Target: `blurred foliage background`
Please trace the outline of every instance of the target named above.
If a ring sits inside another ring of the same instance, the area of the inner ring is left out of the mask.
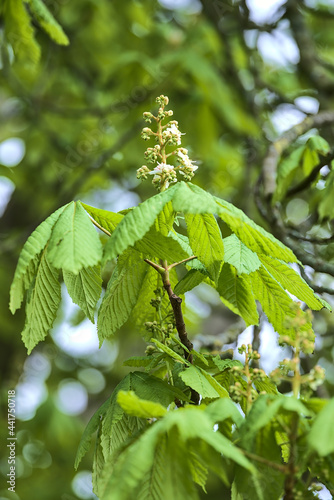
[[[334,10],[333,1],[301,0],[143,0],[80,0],[48,0],[45,4],[64,30],[54,24],[47,29],[34,1],[0,0],[0,249],[1,253],[0,284],[1,349],[0,358],[2,405],[1,439],[7,438],[7,390],[17,388],[17,494],[9,494],[5,485],[0,491],[0,498],[21,499],[72,500],[96,498],[90,488],[91,455],[87,457],[78,473],[72,468],[77,447],[86,422],[127,372],[121,360],[144,352],[144,344],[130,323],[123,327],[113,342],[108,342],[99,350],[95,330],[63,292],[63,306],[52,334],[27,358],[20,336],[24,321],[24,311],[12,316],[8,309],[8,293],[21,247],[32,230],[54,210],[73,199],[113,211],[130,207],[154,194],[154,187],[136,180],[136,169],[142,165],[145,145],[140,139],[143,111],[154,109],[156,95],[167,94],[184,136],[183,143],[199,166],[194,183],[228,200],[299,252],[306,278],[332,303],[334,247],[333,229],[334,207],[334,186],[331,168],[332,150],[312,162],[311,169],[296,164],[288,183],[298,188],[279,199],[274,207],[262,189],[263,169],[270,147],[283,133],[312,114],[332,110],[334,99]],[[261,348],[263,368],[269,373],[287,353],[276,345],[276,335],[263,315],[260,328],[247,328],[204,286],[189,294],[188,325],[197,346],[208,350],[231,349],[248,339]],[[330,313],[318,312],[314,321],[318,351],[304,362],[311,367],[318,362],[327,369],[327,380],[319,395],[334,396],[334,322]],[[297,144],[305,144],[309,131],[319,133],[334,147],[333,117],[305,129]],[[207,490],[211,499],[222,498],[224,491],[213,477]],[[5,480],[8,466],[6,452],[0,462],[1,474]],[[105,269],[105,283],[111,275],[109,268]]]

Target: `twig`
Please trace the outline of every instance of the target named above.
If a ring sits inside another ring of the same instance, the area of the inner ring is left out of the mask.
[[[286,474],[287,470],[287,466],[281,465],[283,464],[278,464],[267,459],[263,457],[259,456],[241,448],[238,448],[244,455],[252,460],[265,464],[269,467],[275,469],[284,474]]]

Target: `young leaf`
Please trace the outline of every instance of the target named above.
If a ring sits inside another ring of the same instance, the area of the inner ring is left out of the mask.
[[[59,271],[53,267],[48,260],[45,248],[42,254],[41,259],[37,268],[35,281],[28,293],[26,308],[26,320],[22,336],[23,341],[28,351],[29,355],[32,350],[39,342],[43,340],[51,328],[57,313],[61,298],[61,293],[59,281]]]
[[[258,314],[254,295],[252,291],[251,282],[249,276],[245,275],[238,276],[234,267],[229,264],[224,264],[221,271],[218,282],[217,289],[223,303],[230,309],[244,319],[246,326],[259,324]]]
[[[272,256],[282,260],[285,262],[297,262],[297,259],[291,250],[269,233],[246,216],[242,211],[226,201],[215,197],[217,204],[216,211],[221,219],[224,221],[243,243],[254,252],[258,254],[263,254]]]
[[[101,420],[104,416],[107,410],[110,405],[110,398],[108,398],[93,415],[89,421],[81,438],[76,455],[74,467],[77,469],[82,459],[89,450],[91,443],[92,436],[97,430],[101,424]]]
[[[135,244],[134,248],[146,256],[151,258],[167,260],[168,263],[178,262],[187,258],[188,254],[184,251],[179,242],[172,238],[159,233],[154,226],[145,234],[145,236]]]
[[[187,230],[189,239],[189,243],[193,251],[193,252],[204,265],[212,277],[215,282],[218,278],[224,255],[224,246],[220,230],[215,218],[212,214],[186,214],[185,218],[187,225]]]
[[[162,436],[158,442],[154,453],[154,457],[151,469],[146,474],[143,479],[140,490],[136,496],[137,500],[165,500],[166,496],[165,494],[166,474],[165,475],[167,456],[167,436]]]
[[[176,185],[148,199],[134,208],[126,214],[113,233],[107,243],[104,250],[104,261],[110,260],[121,254],[130,246],[132,246],[145,235],[153,224],[157,217],[163,210],[166,204],[172,199],[175,192]]]
[[[63,278],[69,294],[75,304],[76,302],[90,320],[94,323],[94,312],[102,291],[102,282],[100,266],[95,266],[82,269],[78,275],[65,270],[63,272]]]
[[[143,283],[145,276],[148,271],[149,267],[144,261],[139,253],[133,250],[131,250],[125,253],[119,261],[109,282],[98,313],[98,333],[101,345],[105,338],[112,336],[128,319],[132,310],[137,302]]]
[[[36,228],[34,232],[29,237],[24,245],[20,255],[11,287],[10,292],[10,309],[13,314],[16,310],[20,308],[24,295],[25,291],[28,290],[35,276],[40,258],[40,254],[47,244],[50,238],[53,227],[61,214],[67,205],[65,205],[52,214]]]
[[[241,242],[235,234],[232,235],[223,239],[224,249],[224,261],[234,266],[239,274],[246,273],[248,274],[257,270],[261,265],[261,263],[256,253],[252,252],[248,247]]]
[[[40,0],[28,0],[30,10],[33,16],[44,30],[50,37],[54,41],[58,44],[63,45],[68,45],[69,41],[61,26],[60,26],[44,3]]]
[[[188,364],[188,362],[181,356],[167,346],[163,344],[156,339],[152,338],[150,341],[157,345],[157,347],[167,354],[173,359],[183,364]]]
[[[314,310],[321,310],[324,306],[321,300],[317,297],[313,291],[301,277],[298,273],[289,266],[279,260],[267,256],[261,255],[260,258],[261,262],[274,279],[278,281],[283,287],[299,299],[306,303],[308,307]]]
[[[54,267],[59,268],[78,274],[81,269],[97,265],[101,259],[102,253],[102,246],[98,235],[86,212],[83,208],[80,202],[71,202],[64,210],[59,217],[53,229],[48,249],[48,258]]]
[[[156,418],[163,417],[167,411],[166,408],[159,403],[153,402],[149,400],[140,399],[135,393],[134,391],[119,391],[117,395],[117,402],[126,413],[132,416],[136,416],[142,418]]]
[[[227,397],[228,395],[227,391],[209,374],[204,370],[196,366],[193,365],[189,366],[183,371],[179,373],[179,377],[182,379],[185,384],[193,389],[199,393],[204,398],[212,398]]]

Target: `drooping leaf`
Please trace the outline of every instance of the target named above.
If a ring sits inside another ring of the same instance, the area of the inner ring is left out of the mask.
[[[194,269],[191,269],[177,284],[174,290],[174,291],[177,295],[186,293],[186,292],[191,290],[201,283],[205,279],[205,275],[201,273],[201,272]]]
[[[286,262],[297,262],[297,258],[290,249],[283,244],[273,236],[246,216],[242,211],[226,201],[215,197],[217,203],[217,207],[216,211],[221,219],[224,221],[243,243],[255,253],[273,256]]]
[[[179,373],[179,377],[182,379],[185,384],[193,389],[199,393],[204,398],[210,398],[227,397],[228,395],[227,391],[208,373],[204,370],[196,366],[193,365],[189,366],[183,371]]]
[[[110,398],[108,398],[93,415],[89,421],[81,438],[76,455],[74,467],[77,469],[82,459],[89,450],[90,449],[92,436],[97,430],[101,423],[101,420],[104,416],[110,404]]]
[[[187,258],[188,254],[184,251],[179,242],[172,238],[159,233],[153,225],[141,240],[137,241],[134,247],[136,249],[147,257],[165,260],[170,264],[171,263],[178,262]]]
[[[261,262],[259,258],[256,253],[252,252],[247,246],[243,244],[235,234],[223,239],[224,247],[224,261],[234,266],[239,274],[246,273],[248,274],[257,270],[261,266]]]
[[[334,452],[334,430],[333,426],[334,412],[334,399],[331,399],[320,412],[316,417],[308,436],[308,442],[311,448],[317,452],[319,456],[323,457],[330,454]]]
[[[23,247],[19,259],[10,291],[10,309],[13,314],[20,307],[26,290],[28,290],[35,276],[37,270],[41,252],[46,246],[51,235],[52,229],[61,214],[67,205],[65,205],[52,214],[36,228],[36,229],[29,237]]]
[[[81,269],[94,266],[100,262],[102,255],[102,246],[98,234],[82,206],[80,202],[71,202],[63,211],[59,217],[53,229],[48,249],[48,258],[54,267],[59,268],[78,274]]]
[[[212,214],[186,214],[185,219],[186,219],[189,242],[193,252],[204,265],[211,275],[215,282],[218,278],[219,273],[224,257],[224,246],[220,230],[215,218]]]
[[[23,0],[7,0],[4,4],[4,12],[6,36],[14,51],[15,56],[25,62],[29,62],[33,65],[37,64],[40,58],[40,48],[34,37],[34,31],[30,21],[30,18],[24,4]]]
[[[29,354],[38,343],[43,340],[51,328],[57,313],[61,298],[61,293],[59,281],[59,271],[53,267],[48,260],[46,248],[42,254],[41,259],[37,267],[35,280],[31,288],[28,293],[26,308],[26,319],[24,329],[22,333],[22,338],[24,343],[27,348]]]
[[[156,339],[152,338],[151,341],[152,342],[162,351],[164,352],[169,356],[176,361],[180,362],[182,364],[188,364],[188,362],[181,356],[173,350],[166,345],[162,344],[161,342]]]
[[[295,314],[291,308],[292,300],[279,283],[266,271],[262,266],[259,270],[249,275],[251,280],[253,292],[255,297],[261,304],[263,310],[276,331],[281,334],[284,333],[293,337],[295,334],[292,328],[287,326],[286,323],[287,318],[293,318]],[[307,322],[303,328],[304,329],[312,329],[310,322]],[[306,314],[302,312],[303,317]]]
[[[117,395],[117,402],[126,413],[132,416],[143,418],[156,418],[163,417],[167,411],[166,408],[159,403],[148,400],[141,399],[136,395],[134,391],[119,391]]]
[[[140,489],[137,495],[137,500],[165,500],[166,496],[165,495],[166,473],[165,475],[167,456],[167,436],[162,436],[158,442],[155,450],[154,457],[151,469],[148,471],[143,479]]]
[[[217,289],[223,303],[235,313],[243,318],[247,326],[258,324],[259,319],[254,295],[252,291],[251,282],[249,276],[245,275],[238,276],[234,267],[229,264],[224,264],[221,271],[218,282]]]
[[[63,276],[68,292],[74,303],[76,303],[84,312],[89,319],[94,323],[94,312],[102,291],[102,282],[100,266],[95,266],[82,269],[79,274],[75,274],[68,271],[63,271]]]
[[[101,344],[105,338],[112,336],[118,328],[120,328],[128,319],[132,310],[136,304],[144,281],[145,276],[148,271],[149,267],[144,261],[139,253],[133,250],[128,250],[120,259],[109,282],[98,313],[98,333]]]
[[[107,243],[104,250],[104,260],[110,260],[123,253],[128,247],[132,246],[145,235],[153,224],[157,217],[163,210],[166,204],[172,199],[175,192],[176,185],[146,200],[126,214],[113,233]]]
[[[68,45],[69,41],[68,38],[61,27],[44,3],[40,0],[25,0],[29,5],[30,12],[39,24],[44,30],[51,38],[55,43],[62,45]]]
[[[189,182],[188,183],[181,181],[174,185],[175,191],[172,201],[174,210],[177,212],[182,212],[186,214],[213,214],[217,213],[217,207],[213,196],[199,187]]]
[[[308,307],[314,310],[321,310],[324,306],[321,300],[317,297],[313,291],[294,269],[277,259],[275,259],[262,255],[260,257],[261,262],[274,279],[278,281],[284,288],[308,305]]]

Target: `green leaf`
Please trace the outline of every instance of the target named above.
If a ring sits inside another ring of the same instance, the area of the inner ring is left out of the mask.
[[[82,269],[79,274],[75,274],[68,271],[63,271],[63,278],[69,294],[75,304],[76,302],[90,320],[94,323],[94,312],[102,291],[102,282],[100,266],[95,266]]]
[[[200,271],[193,269],[191,269],[177,284],[174,290],[174,293],[178,295],[186,293],[186,292],[191,290],[201,283],[205,279],[205,275],[200,272]]]
[[[143,260],[139,254],[133,250],[129,250],[120,259],[109,282],[98,313],[98,333],[101,345],[104,339],[113,335],[128,319],[132,310],[136,304],[144,281],[145,276],[148,271],[149,267]]]
[[[69,41],[61,26],[60,26],[44,3],[40,0],[26,0],[29,5],[29,8],[33,16],[39,24],[50,37],[55,42],[60,45],[68,45]]]
[[[88,213],[98,224],[112,234],[113,232],[124,217],[121,213],[116,213],[105,210],[92,207],[84,203],[81,203],[83,207]]]
[[[193,389],[199,393],[204,398],[212,398],[227,397],[228,395],[227,391],[208,373],[204,370],[196,366],[193,365],[189,366],[183,371],[179,373],[179,377],[182,379],[185,384]]]
[[[146,474],[143,479],[140,490],[136,496],[137,500],[165,500],[166,496],[166,469],[168,457],[167,454],[167,436],[162,436],[158,442],[155,449],[153,461],[151,469]]]
[[[59,271],[53,267],[48,260],[45,248],[42,254],[41,259],[37,267],[35,280],[28,293],[26,308],[26,319],[24,329],[22,333],[22,338],[24,343],[27,348],[29,354],[38,343],[43,340],[51,328],[57,313],[61,298],[61,293],[59,281]]]
[[[110,405],[110,398],[108,398],[93,415],[89,421],[81,438],[76,455],[74,467],[77,469],[82,459],[90,449],[92,436],[98,429],[101,423],[101,420],[104,416],[107,410]]]
[[[286,318],[293,318],[295,315],[294,311],[290,307],[293,301],[278,282],[272,278],[270,274],[262,267],[257,271],[249,275],[251,279],[252,287],[255,298],[260,302],[263,310],[276,331],[281,334],[285,333],[293,338],[295,334],[293,328],[286,326]],[[307,322],[303,328],[304,329],[312,329],[310,322]],[[304,311],[301,315],[305,316]]]
[[[321,310],[324,306],[321,300],[317,297],[313,291],[301,277],[298,273],[289,266],[277,259],[275,259],[262,255],[260,257],[261,261],[265,268],[271,275],[277,281],[287,290],[299,299],[306,303],[308,307],[314,310]]]
[[[126,360],[123,362],[123,366],[140,367],[145,367],[149,366],[152,362],[152,361],[156,359],[156,356],[150,355],[146,355],[148,356],[137,356],[131,357]]]
[[[241,242],[235,234],[232,235],[223,239],[224,247],[224,261],[234,266],[239,274],[246,273],[248,274],[257,270],[261,265],[261,263],[256,253],[252,252],[248,247]]]
[[[246,275],[238,276],[235,269],[229,264],[224,264],[222,268],[218,282],[217,289],[223,303],[235,313],[243,318],[247,326],[252,325],[257,325],[259,320],[255,299],[252,290],[250,278]]]
[[[230,419],[239,427],[243,422],[243,418],[235,403],[233,403],[231,399],[227,398],[221,398],[209,404],[205,410],[206,415],[212,420],[212,423],[219,423],[225,420]]]
[[[67,205],[65,205],[52,214],[36,228],[36,229],[29,237],[24,245],[20,255],[11,287],[10,292],[10,309],[13,314],[16,310],[20,308],[26,290],[28,290],[36,274],[42,250],[45,248],[51,235],[52,229],[61,214]]]
[[[163,210],[166,204],[172,199],[175,192],[176,184],[169,189],[154,196],[148,199],[130,211],[125,216],[115,229],[107,243],[104,250],[104,261],[110,260],[121,254],[129,247],[134,245],[137,241],[141,240],[148,231],[155,221],[157,217]]]
[[[213,196],[199,187],[189,182],[188,183],[181,181],[174,185],[175,191],[172,201],[174,210],[177,212],[182,212],[186,214],[213,214],[217,213],[217,207]]]
[[[141,240],[137,241],[134,248],[146,256],[151,258],[167,260],[168,263],[178,262],[187,258],[188,254],[182,248],[178,241],[171,237],[166,236],[158,232],[153,225]]]
[[[317,452],[319,456],[323,457],[330,454],[334,452],[334,429],[333,425],[334,417],[334,399],[331,399],[326,405],[320,412],[315,419],[308,436],[308,442],[311,448]]]
[[[187,230],[189,239],[189,243],[195,256],[201,261],[213,278],[215,282],[218,278],[224,255],[224,246],[220,230],[215,218],[212,214],[195,214],[197,215],[187,214],[185,218],[187,225]]]
[[[246,216],[242,211],[226,201],[218,198],[215,198],[217,202],[217,207],[216,211],[221,219],[224,221],[243,243],[255,253],[273,256],[286,262],[297,262],[297,258],[290,249],[283,244],[273,236]]]
[[[288,189],[291,184],[294,174],[295,170],[299,167],[306,145],[302,145],[297,148],[279,162],[277,172],[277,178],[276,183],[277,185],[275,193],[274,192],[273,203],[275,203],[283,199]]]
[[[159,403],[153,402],[149,400],[140,399],[135,393],[134,391],[124,391],[120,390],[117,395],[117,402],[126,413],[132,416],[136,416],[142,418],[156,418],[163,417],[167,411],[166,408]]]
[[[100,262],[102,254],[102,246],[98,235],[86,212],[83,208],[80,202],[71,202],[64,210],[59,217],[53,229],[48,249],[48,257],[53,266],[73,273],[78,274],[80,270],[86,267],[92,267],[96,265]]]
[[[34,37],[34,31],[32,27],[28,13],[22,0],[7,0],[4,4],[4,10],[5,28],[6,36],[13,49],[15,56],[25,62],[29,62],[33,65],[37,64],[40,58],[40,48]]]
[[[163,344],[159,341],[157,339],[151,338],[151,340],[150,341],[157,345],[158,348],[167,354],[173,359],[183,364],[188,364],[188,362],[181,356],[173,350],[167,346]]]

